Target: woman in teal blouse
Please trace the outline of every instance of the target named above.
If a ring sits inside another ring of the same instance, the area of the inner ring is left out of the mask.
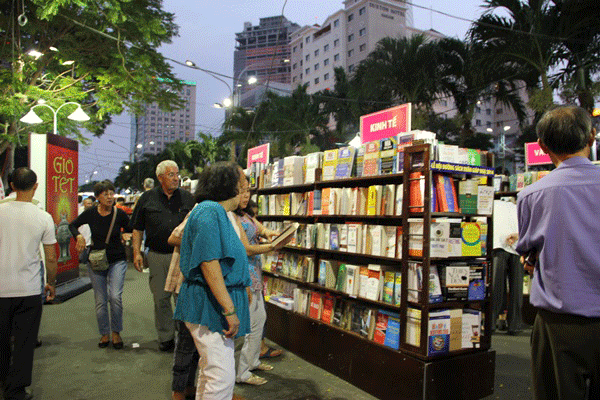
[[[180,267],[185,279],[181,287],[175,311],[174,318],[185,322],[195,342],[200,358],[197,399],[207,398],[228,400],[232,398],[235,381],[234,338],[248,334],[250,330],[249,306],[247,290],[251,283],[246,252],[225,212],[237,209],[240,199],[240,181],[244,178],[235,163],[215,163],[204,170],[199,178],[197,196],[198,206],[191,212],[182,237]]]

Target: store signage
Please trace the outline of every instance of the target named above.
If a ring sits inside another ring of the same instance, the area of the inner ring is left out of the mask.
[[[262,145],[248,149],[247,160],[247,168],[250,168],[251,164],[256,163],[261,163],[268,164],[269,160],[270,142]]]
[[[411,103],[406,104],[394,107],[360,117],[360,131],[362,143],[393,137],[400,133],[409,132],[411,129]]]
[[[58,135],[47,134],[46,211],[52,215],[55,224],[57,244],[56,251],[58,260],[57,283],[62,283],[78,277],[79,260],[74,241],[67,225],[78,217],[78,205],[77,201],[78,189],[78,142]]]
[[[539,145],[538,142],[525,143],[525,151],[526,165],[530,166],[533,165],[539,165],[552,164],[552,160],[551,160],[549,155],[544,152]]]

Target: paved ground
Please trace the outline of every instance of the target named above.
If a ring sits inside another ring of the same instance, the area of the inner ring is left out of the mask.
[[[36,399],[53,400],[97,400],[120,399],[166,400],[170,398],[171,367],[172,355],[159,352],[156,344],[152,308],[152,301],[147,283],[148,275],[139,273],[130,267],[126,279],[124,298],[124,330],[122,334],[126,346],[123,350],[99,349],[96,344],[99,338],[93,308],[93,294],[91,290],[61,304],[45,306],[40,336],[43,346],[37,350],[35,355],[33,384],[31,390]],[[274,371],[259,373],[270,381],[261,387],[236,385],[235,392],[251,400],[343,400],[375,399],[366,393],[320,369],[288,352],[283,356],[273,360]],[[529,331],[515,337],[499,333],[493,336],[493,346],[497,352],[495,393],[487,399],[531,399],[529,364]],[[138,348],[133,347],[134,343],[140,344]]]

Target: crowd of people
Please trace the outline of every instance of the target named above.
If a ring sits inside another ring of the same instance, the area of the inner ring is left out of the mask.
[[[180,188],[179,166],[173,161],[162,161],[155,170],[160,185],[152,188],[149,180],[130,217],[123,209],[115,207],[115,188],[109,180],[97,183],[93,189],[97,203],[85,202],[81,213],[69,226],[82,261],[86,263],[93,286],[100,347],[124,348],[122,295],[127,264],[122,234],[132,233],[134,268],[141,272],[148,267],[159,351],[173,351],[172,399],[232,399],[235,382],[260,385],[267,381],[251,371],[270,370],[274,367],[260,360],[262,356],[276,356],[278,350],[266,348],[262,339],[266,319],[259,254],[278,249],[270,242],[276,234],[255,219],[247,179],[240,167],[233,163],[220,162],[203,169],[194,195]],[[512,296],[518,294],[523,267],[534,276],[530,301],[537,310],[531,341],[533,390],[535,399],[600,399],[600,253],[596,244],[600,229],[592,216],[600,214],[600,169],[588,160],[595,133],[588,114],[578,107],[559,107],[545,114],[537,126],[540,146],[551,158],[557,169],[519,194],[516,209],[518,227],[506,221],[514,221],[515,206],[499,203],[495,207],[502,229],[494,229],[494,285],[500,287],[509,275]],[[57,264],[53,218],[31,202],[38,185],[35,172],[25,166],[12,172],[9,184],[16,194],[13,201],[0,204],[0,353],[0,386],[6,400],[20,400],[32,398],[24,389],[30,385],[34,350],[42,312],[42,295],[48,301],[54,299]],[[518,298],[509,303],[509,334],[521,330]],[[494,318],[498,316],[506,294],[501,290],[494,299]],[[234,339],[244,338],[237,367],[234,358]],[[44,253],[46,278],[44,283],[40,245]]]

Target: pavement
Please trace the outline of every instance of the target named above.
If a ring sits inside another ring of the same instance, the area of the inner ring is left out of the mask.
[[[30,389],[35,399],[54,400],[106,400],[110,399],[137,400],[168,400],[170,396],[172,354],[158,351],[153,316],[153,304],[148,285],[148,274],[137,273],[131,266],[127,272],[123,298],[124,306],[124,329],[122,333],[125,349],[98,349],[99,336],[94,311],[93,291],[90,290],[60,304],[45,305],[40,332],[40,338],[44,344],[35,352],[33,383]],[[269,360],[274,367],[273,371],[256,373],[268,379],[268,383],[262,386],[236,385],[235,393],[249,400],[369,400],[375,398],[344,381],[286,351],[283,356]],[[494,334],[492,344],[497,353],[496,362],[495,393],[485,399],[530,399],[529,340],[530,331],[526,330],[518,336],[510,336],[501,332]]]

